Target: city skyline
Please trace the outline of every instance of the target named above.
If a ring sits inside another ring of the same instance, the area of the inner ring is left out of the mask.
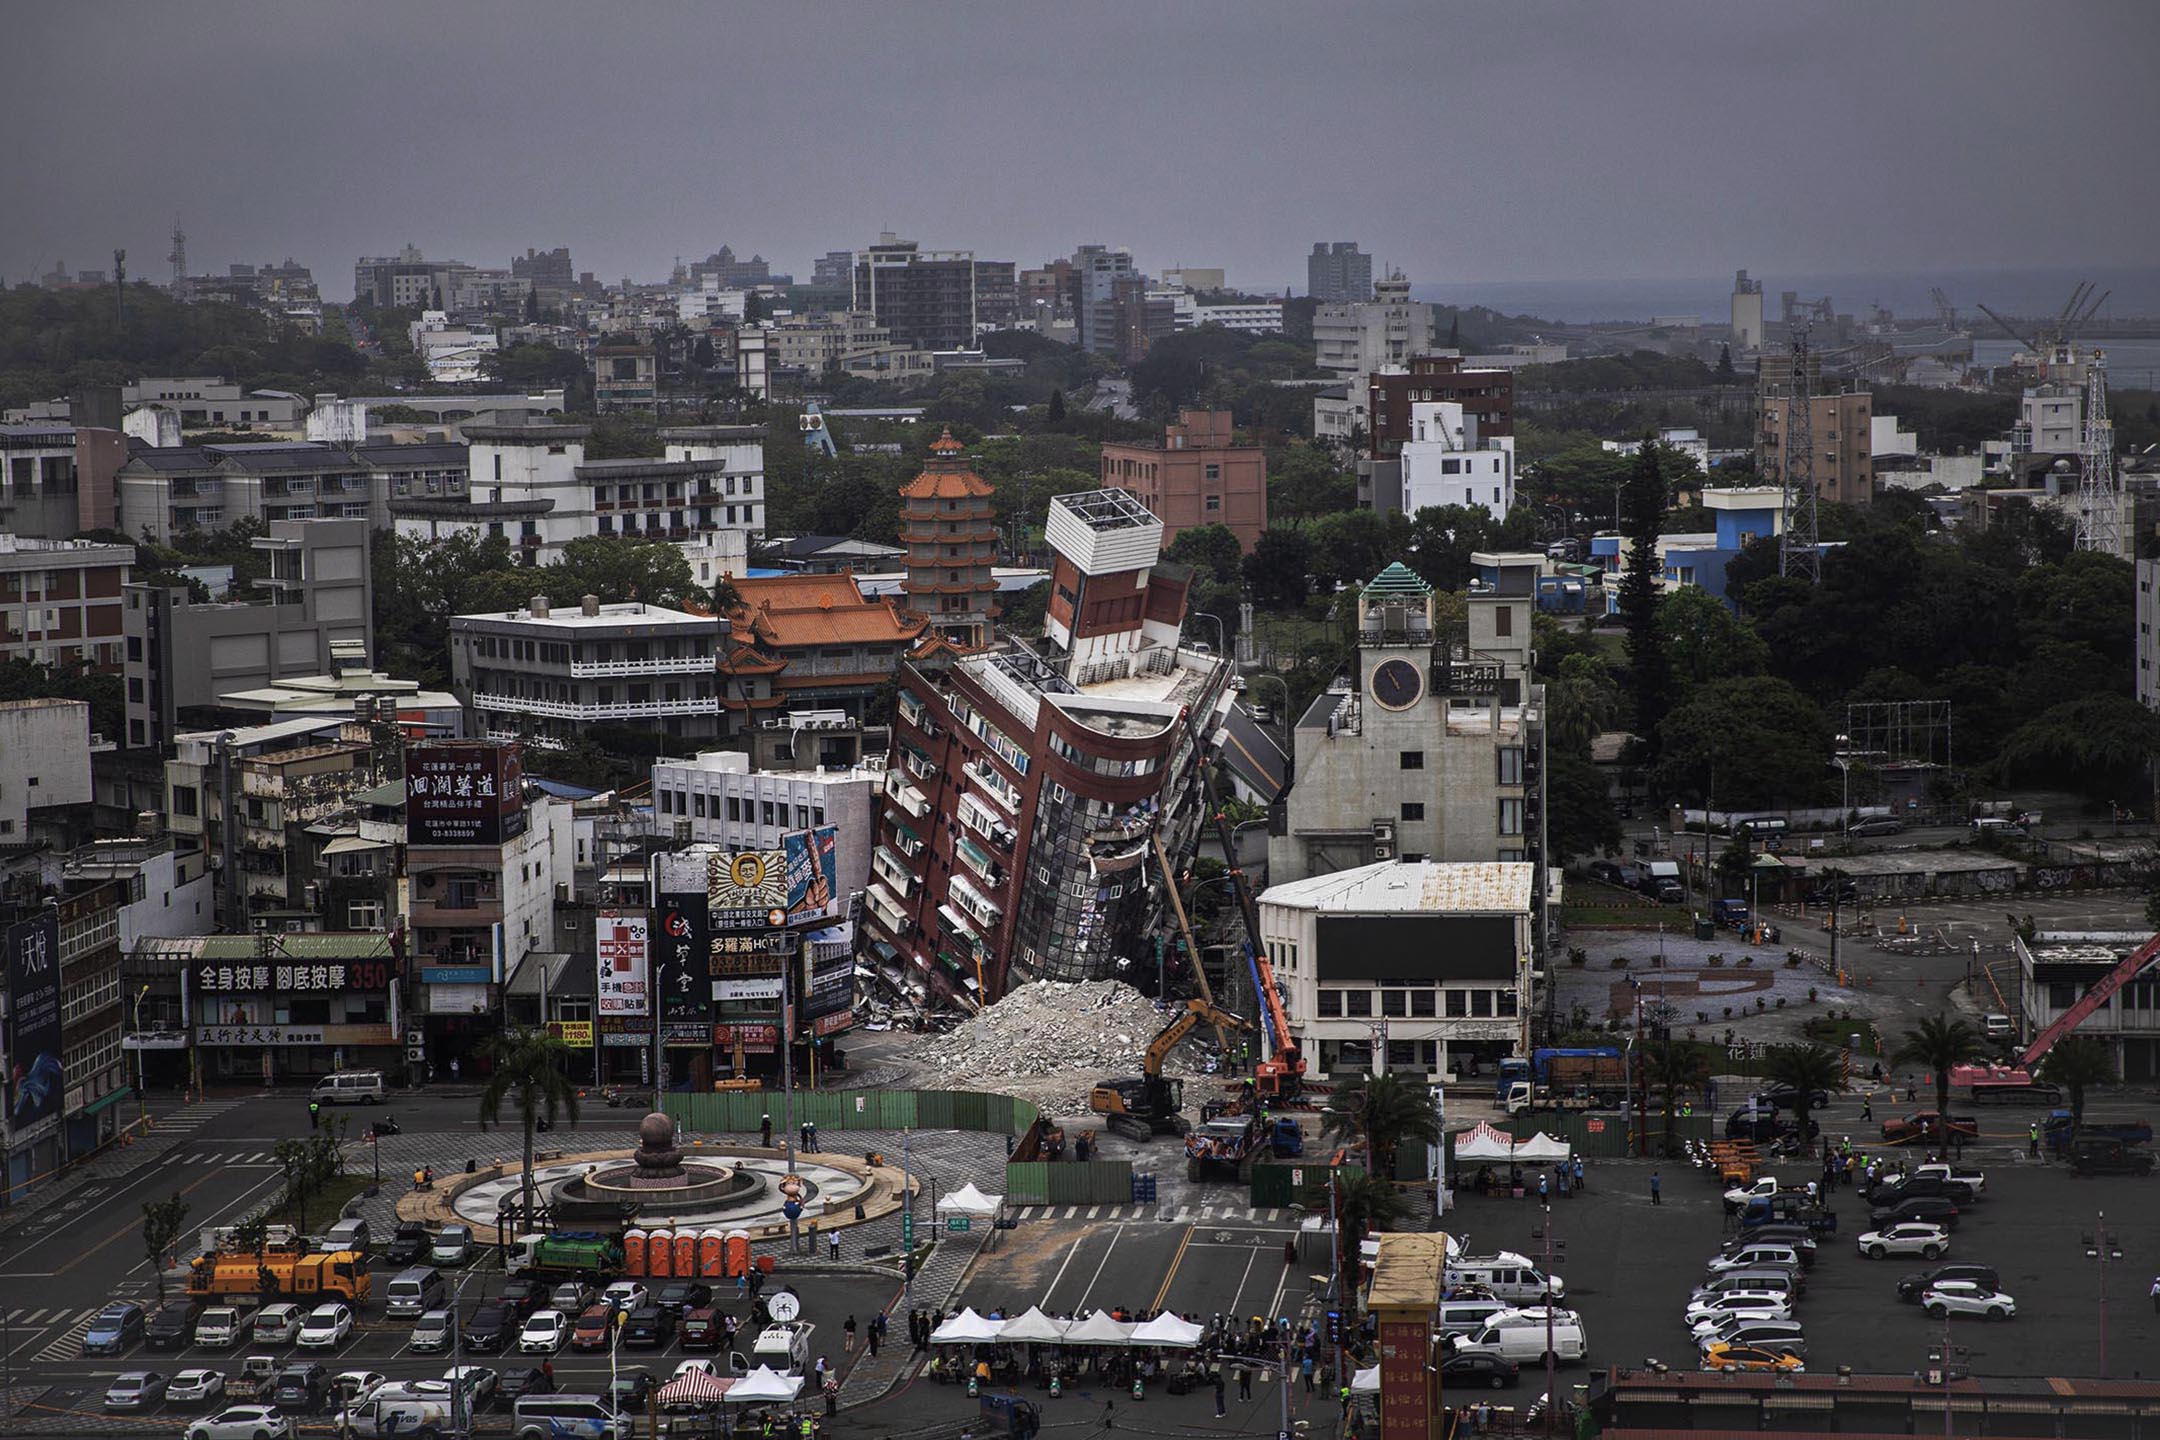
[[[1032,266],[1090,240],[1130,246],[1141,266],[1218,265],[1249,291],[1300,290],[1311,241],[1349,239],[1421,284],[1711,276],[1741,265],[1765,274],[2135,263],[2159,206],[2120,175],[2121,146],[2160,134],[2160,105],[2135,72],[2160,36],[2160,13],[2127,4],[2085,6],[2044,33],[2008,4],[1892,10],[1842,3],[1734,11],[1716,5],[1349,7],[1320,35],[1295,6],[1020,8],[987,25],[953,12],[832,5],[811,12],[646,5],[591,36],[556,21],[582,12],[539,4],[475,6],[406,26],[388,4],[361,38],[341,11],[227,6],[217,15],[116,3],[16,14],[0,104],[14,133],[48,137],[0,157],[0,189],[43,198],[0,231],[0,277],[22,284],[58,263],[103,270],[122,246],[132,275],[159,280],[176,215],[197,271],[294,256],[342,300],[353,259],[403,246],[483,264],[562,243],[600,279],[653,279],[726,243],[804,277],[817,254],[869,244],[881,230]],[[1075,84],[1089,54],[1109,65],[1106,83]],[[106,47],[95,67],[51,62]],[[202,83],[225,67],[247,83]]]

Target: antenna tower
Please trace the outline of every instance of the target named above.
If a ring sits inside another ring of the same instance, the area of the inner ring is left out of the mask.
[[[1812,435],[1812,391],[1808,324],[1803,320],[1793,326],[1791,342],[1791,374],[1785,393],[1786,418],[1780,480],[1783,488],[1784,522],[1780,537],[1780,574],[1796,576],[1814,584],[1820,581],[1820,559]]]
[[[117,248],[113,252],[113,269],[115,293],[115,309],[116,325],[124,325],[124,298],[126,278],[125,260],[127,255],[125,249]]]
[[[2078,498],[2076,548],[2115,555],[2122,555],[2121,517],[2122,493],[2115,465],[2114,427],[2107,414],[2107,390],[2104,352],[2095,350],[2088,364],[2081,450],[2081,474]]]
[[[187,288],[186,236],[176,216],[171,233],[171,250],[167,258],[171,268],[171,289],[175,296],[183,295]]]

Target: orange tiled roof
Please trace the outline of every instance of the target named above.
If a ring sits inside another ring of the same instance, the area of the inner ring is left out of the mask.
[[[829,645],[906,642],[920,634],[926,622],[905,618],[890,600],[866,600],[857,589],[850,572],[835,575],[798,575],[746,578],[735,583],[743,603],[730,615],[737,626],[745,626],[766,646],[779,649]]]
[[[963,447],[951,436],[949,426],[931,446],[932,456],[922,473],[901,487],[899,494],[906,499],[951,499],[988,497],[995,492],[991,485],[968,468],[962,456]]]

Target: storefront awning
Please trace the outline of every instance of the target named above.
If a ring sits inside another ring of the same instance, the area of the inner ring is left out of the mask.
[[[132,1087],[123,1085],[84,1106],[79,1113],[86,1116],[94,1115],[132,1097],[133,1093]]]

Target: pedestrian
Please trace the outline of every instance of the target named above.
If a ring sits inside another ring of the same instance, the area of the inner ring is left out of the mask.
[[[1861,1118],[1865,1121],[1872,1120],[1872,1091],[1863,1096],[1861,1114]]]
[[[1338,1395],[1341,1416],[1347,1418],[1351,1410],[1352,1398],[1352,1390],[1347,1382],[1339,1384]]]
[[[883,1331],[883,1318],[881,1314],[872,1320],[866,1329],[866,1351],[869,1358],[876,1358],[881,1343]]]
[[[1226,1404],[1225,1381],[1221,1367],[1217,1365],[1213,1371],[1213,1387],[1216,1418],[1223,1418],[1226,1414]]]
[[[836,1417],[839,1391],[839,1383],[836,1376],[826,1378],[823,1387],[825,1417]]]
[[[2038,1158],[2040,1154],[2040,1127],[2037,1121],[2028,1123],[2028,1153],[2033,1158]]]
[[[2156,1275],[2152,1283],[2150,1294],[2153,1301],[2155,1312],[2160,1314],[2160,1275]]]
[[[1654,1205],[1661,1205],[1661,1182],[1659,1173],[1654,1169],[1649,1180],[1650,1196]]]
[[[311,1131],[317,1129],[319,1124],[320,1106],[319,1102],[312,1099],[308,1103],[308,1113]]]
[[[809,1142],[808,1148],[811,1153],[815,1153],[817,1149],[818,1132],[816,1123],[812,1120],[807,1127]]]
[[[544,1359],[541,1368],[541,1372],[547,1383],[549,1390],[553,1389],[555,1377],[551,1359]]]
[[[1542,1201],[1549,1199],[1548,1177],[1541,1173],[1538,1182],[1538,1198]]]
[[[798,1142],[800,1150],[804,1153],[809,1153],[811,1148],[810,1142],[811,1132],[811,1125],[807,1120],[800,1123],[798,1129]]]
[[[458,1057],[453,1056],[449,1062],[449,1068],[452,1081],[455,1083],[459,1080],[461,1071],[461,1063]]]
[[[1885,1076],[1880,1061],[1876,1061],[1872,1066],[1871,1076],[1872,1082],[1880,1086]]]
[[[761,1117],[760,1134],[760,1144],[762,1148],[770,1149],[772,1141],[772,1121],[770,1115],[766,1114]]]
[[[1253,1376],[1251,1366],[1241,1365],[1236,1368],[1239,1388],[1239,1397],[1242,1402],[1251,1400]]]
[[[849,1354],[853,1353],[858,1332],[858,1324],[851,1312],[846,1318],[843,1325],[844,1351]]]
[[[1585,1165],[1581,1157],[1577,1156],[1573,1161],[1573,1177],[1575,1189],[1580,1192],[1586,1189],[1585,1176]]]
[[[828,1368],[827,1357],[821,1354],[815,1364],[815,1375],[817,1384],[822,1387]]]
[[[1818,1203],[1819,1193],[1818,1183],[1814,1180],[1810,1180],[1806,1186],[1806,1192],[1807,1202],[1810,1207],[1814,1207]]]
[[[835,1229],[827,1231],[829,1258],[834,1264],[840,1260],[841,1240],[839,1231]]]

